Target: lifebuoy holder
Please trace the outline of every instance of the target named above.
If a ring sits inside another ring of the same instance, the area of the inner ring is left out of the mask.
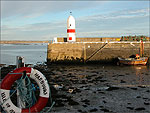
[[[48,101],[50,91],[47,79],[45,77],[42,73],[37,70],[30,67],[21,67],[23,68],[18,68],[7,74],[3,80],[0,85],[0,102],[2,105],[2,107],[6,112],[11,113],[26,113],[30,112],[33,113],[37,113],[41,111],[46,105]],[[23,76],[23,71],[26,71],[27,76],[32,79],[35,80],[38,85],[40,89],[40,93],[39,97],[37,101],[32,107],[28,108],[20,108],[14,105],[11,100],[10,97],[10,90],[14,82],[19,79]]]

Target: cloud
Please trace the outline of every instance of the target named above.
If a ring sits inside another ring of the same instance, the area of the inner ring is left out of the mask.
[[[128,19],[132,18],[141,17],[145,16],[146,17],[150,16],[149,12],[150,10],[147,8],[143,8],[145,9],[130,10],[124,10],[118,11],[114,11],[110,13],[102,14],[93,15],[85,17],[78,19],[81,21],[86,21],[84,20],[90,21],[94,21],[98,20],[102,19],[100,20],[105,19],[103,20],[110,19]]]
[[[131,27],[131,28],[124,27],[126,28],[121,28],[115,29],[117,28],[113,29],[97,29],[97,32],[96,30],[94,31],[83,31],[77,32],[77,36],[80,37],[118,37],[130,35],[141,35],[150,36],[149,32],[149,28],[145,27],[147,28],[142,27],[140,28]]]
[[[93,15],[89,16],[82,17],[77,19],[76,25],[79,29],[81,31],[85,31],[83,30],[90,31],[94,31],[98,29],[101,30],[110,30],[114,29],[117,30],[125,28],[132,28],[137,29],[139,27],[144,27],[142,26],[149,28],[149,14],[147,10],[148,9],[139,9],[137,10],[123,10],[119,12],[118,11],[109,13]],[[133,15],[129,14],[132,12],[136,12],[136,16],[134,13]]]
[[[134,14],[145,13],[149,13],[150,9],[149,8],[145,8],[143,9],[133,10],[129,10],[125,13],[130,14]]]
[[[86,31],[79,32],[77,35],[77,37],[119,37],[129,35],[144,35],[148,36],[149,34],[149,30],[146,28],[140,28],[136,29],[130,28],[122,28],[124,29],[112,30],[114,29],[108,30],[104,30],[90,31],[86,32]]]
[[[2,25],[1,34],[2,37],[0,38],[3,40],[10,40],[10,38],[16,40],[49,40],[54,38],[52,37],[62,37],[67,35],[66,32],[66,23],[62,21],[60,22],[56,22],[52,23],[52,22],[39,23],[26,25],[21,26],[17,27],[19,26]]]
[[[77,9],[79,14],[82,10],[88,11],[97,7],[94,11],[99,13],[100,9],[100,5],[104,2],[86,2],[72,1],[74,2],[68,1],[62,1],[64,2],[58,1],[60,2],[50,1],[45,2],[39,1],[34,2],[32,1],[20,1],[22,2],[16,1],[18,2],[12,1],[14,2],[8,1],[6,2],[2,1],[2,19],[7,20],[7,24],[6,21],[2,22],[2,28],[1,32],[2,40],[12,40],[10,39],[19,40],[46,40],[53,39],[53,37],[65,37],[67,36],[66,29],[66,21],[68,21],[61,17],[64,17],[65,11],[67,12],[71,10],[72,10],[76,11]],[[142,9],[126,10],[118,10],[94,14],[90,13],[91,14],[85,14],[89,16],[84,16],[80,13],[78,17],[76,17],[76,31],[77,31],[76,35],[79,37],[88,37],[107,36],[111,36],[134,35],[149,35],[149,9],[147,8],[140,8]],[[54,21],[50,21],[46,18],[48,21],[44,22],[44,21],[40,22],[33,19],[33,22],[23,24],[19,24],[24,22],[28,18],[45,17],[42,15],[52,15],[48,18],[54,18]],[[9,20],[6,19],[8,18],[12,18],[10,17],[15,17],[16,21],[19,21],[20,21],[18,25],[14,25],[16,24],[13,19]],[[62,15],[58,16],[58,18],[56,22],[54,15],[50,14],[57,14],[57,15],[61,14],[62,12]],[[20,19],[20,18],[24,18],[25,19]],[[14,22],[15,24],[12,23]]]
[[[90,8],[94,6],[99,6],[99,5],[104,2],[98,2],[84,1],[85,2],[81,1],[2,1],[1,4],[2,8],[1,9],[2,14],[2,18],[6,18],[14,16],[27,17],[35,17],[43,15],[47,13],[51,13],[53,14],[62,12],[67,11],[78,10]]]
[[[65,21],[61,21],[59,22],[53,22],[55,23],[49,22],[41,23],[26,25],[18,27],[8,26],[2,26],[2,39],[5,40],[10,40],[10,36],[12,39],[19,40],[50,40],[54,38],[55,37],[65,37],[67,36],[66,27],[66,23]],[[88,26],[83,25],[79,22],[77,21],[78,24],[76,28],[76,36],[79,37],[113,37],[127,35],[144,35],[148,36],[149,34],[149,28],[150,27],[137,24],[137,26],[130,24],[131,25],[127,24],[126,26],[120,25],[116,25],[116,23],[109,24],[109,23],[100,24],[96,22],[98,24],[93,24],[93,22],[89,23],[90,22],[86,21],[82,24],[86,24]]]

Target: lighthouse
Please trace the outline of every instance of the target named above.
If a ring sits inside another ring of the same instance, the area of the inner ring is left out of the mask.
[[[76,41],[75,30],[75,18],[73,17],[71,12],[70,11],[70,15],[67,20],[67,41],[70,42],[75,42]]]

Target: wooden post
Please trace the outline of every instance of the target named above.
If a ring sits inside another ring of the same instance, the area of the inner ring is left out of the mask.
[[[85,43],[83,43],[84,45],[84,63],[86,63],[86,47]]]
[[[144,44],[142,40],[142,57],[144,57]]]
[[[24,67],[25,67],[24,58],[25,57],[17,56],[16,59],[16,66],[17,68]]]
[[[140,56],[143,57],[144,53],[144,44],[142,40],[141,39],[140,48]]]
[[[17,56],[16,59],[16,67],[18,68],[25,67],[24,58],[25,57]],[[19,94],[18,88],[17,90],[17,106],[21,108],[25,108],[25,103],[21,101]],[[25,84],[25,80],[23,80],[24,86]]]

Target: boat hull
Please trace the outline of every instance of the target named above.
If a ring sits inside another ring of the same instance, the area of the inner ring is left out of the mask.
[[[130,58],[125,58],[127,59],[123,58],[119,58],[118,56],[119,62],[120,64],[131,65],[146,65],[148,60],[148,57],[141,57],[140,59]]]

